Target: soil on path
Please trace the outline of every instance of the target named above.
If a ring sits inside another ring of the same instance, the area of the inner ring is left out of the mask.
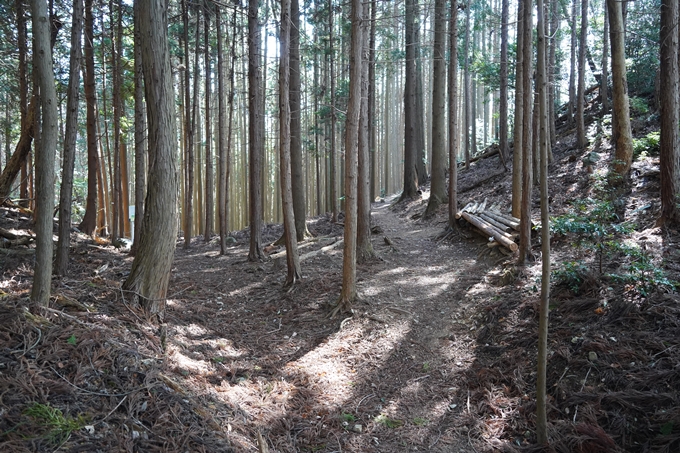
[[[288,294],[281,289],[285,270],[279,260],[258,264],[244,263],[245,247],[233,248],[231,257],[218,257],[214,248],[200,245],[188,252],[179,251],[170,291],[182,293],[168,303],[168,364],[177,376],[190,378],[196,390],[235,407],[238,418],[224,417],[240,435],[241,449],[254,449],[253,441],[260,432],[273,451],[376,452],[423,451],[439,452],[472,451],[465,421],[470,412],[467,389],[460,386],[462,375],[475,360],[475,325],[468,322],[475,303],[475,286],[485,278],[487,265],[476,260],[476,247],[467,241],[437,241],[446,224],[413,222],[408,214],[423,208],[420,201],[396,210],[387,202],[374,205],[373,223],[383,230],[371,240],[380,259],[358,266],[358,290],[360,299],[351,313],[332,321],[327,316],[341,290],[342,252],[340,247],[302,261],[304,279]],[[309,227],[319,235],[332,226],[325,219],[319,219]]]

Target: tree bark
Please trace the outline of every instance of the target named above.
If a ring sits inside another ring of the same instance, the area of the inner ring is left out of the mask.
[[[83,0],[73,0],[70,59],[69,64],[69,82],[67,94],[66,121],[64,143],[62,181],[60,191],[59,214],[59,229],[57,251],[55,265],[55,274],[64,276],[68,268],[72,206],[73,177],[75,162],[80,77],[81,41],[83,14]]]
[[[468,171],[470,164],[470,153],[471,141],[470,137],[471,119],[471,103],[470,68],[469,70],[470,62],[470,32],[471,22],[470,18],[471,14],[469,4],[466,8],[465,27],[464,62],[463,88],[464,92],[464,129],[463,138],[465,142],[464,146],[465,168]]]
[[[350,69],[350,77],[349,98],[347,111],[345,131],[345,195],[346,199],[345,206],[344,242],[343,255],[343,277],[341,294],[339,300],[338,305],[332,314],[349,311],[357,298],[356,277],[357,208],[357,176],[359,132],[359,124],[361,108],[362,40],[362,0],[351,0],[351,43],[349,59]]]
[[[625,59],[624,34],[624,28],[621,2],[617,0],[607,0],[607,5],[610,23],[610,31],[613,97],[613,114],[616,118],[616,131],[611,134],[616,137],[613,170],[622,176],[629,172],[632,161],[633,152],[632,145],[632,135],[630,122],[629,103],[627,89],[627,81]]]
[[[371,241],[371,226],[370,171],[371,163],[370,159],[369,104],[369,33],[369,21],[362,21],[361,27],[362,35],[361,42],[362,48],[361,71],[361,98],[359,128],[358,167],[357,190],[357,262],[364,262],[376,256]],[[369,3],[365,3],[362,17],[368,17]]]
[[[111,232],[111,238],[113,242],[124,235],[123,218],[125,213],[121,212],[123,208],[122,193],[121,156],[120,157],[121,145],[120,120],[122,113],[121,82],[121,68],[120,64],[122,49],[121,3],[120,0],[116,0],[116,6],[118,10],[116,21],[117,26],[114,30],[113,11],[113,1],[110,2],[111,26],[111,31],[112,37],[111,41],[112,51],[112,82],[113,126],[114,141],[113,150],[113,166],[112,183],[113,201],[112,206],[113,220]]]
[[[602,73],[600,83],[600,90],[602,109],[602,115],[606,114],[609,110],[608,87],[608,60],[609,46],[608,48],[609,41],[608,37],[609,31],[609,22],[607,9],[605,6],[603,14],[604,23],[603,38],[602,63]]]
[[[405,28],[406,50],[406,70],[404,94],[404,112],[405,126],[404,139],[405,143],[404,160],[404,172],[403,191],[399,200],[412,199],[417,195],[418,186],[416,166],[417,150],[418,142],[416,132],[417,119],[416,104],[416,90],[415,37],[415,17],[417,9],[417,0],[406,0],[406,11],[405,16],[406,24]]]
[[[578,62],[578,80],[576,110],[577,142],[578,148],[583,150],[587,145],[587,141],[585,127],[584,113],[585,105],[585,81],[587,36],[588,18],[588,0],[581,0],[581,23],[579,49]]]
[[[434,25],[433,66],[432,95],[432,122],[431,126],[432,142],[432,160],[431,193],[425,213],[425,217],[428,218],[435,214],[440,204],[447,200],[446,173],[447,160],[446,137],[446,65],[445,61],[446,51],[446,0],[435,0]]]
[[[189,47],[188,43],[189,35],[188,29],[189,25],[188,0],[182,0],[183,40],[184,62],[184,117],[185,177],[185,193],[183,217],[184,217],[183,227],[184,233],[184,249],[189,248],[191,244],[191,240],[193,233],[193,203],[194,181],[194,147],[192,113],[192,100],[190,90],[190,81],[189,56]]]
[[[680,114],[678,100],[679,93],[678,86],[679,71],[678,66],[678,34],[676,30],[678,26],[678,0],[663,0],[661,5],[660,54],[660,92],[664,94],[665,102],[661,102],[660,109],[661,132],[660,141],[660,157],[661,201],[662,209],[659,224],[671,225],[680,223],[680,213],[678,206],[680,199],[680,158],[678,128]]]
[[[571,29],[570,39],[571,43],[570,48],[570,61],[569,84],[568,93],[569,91],[568,114],[568,123],[573,126],[575,121],[576,97],[576,81],[577,37],[576,23],[577,19],[578,4],[578,0],[572,0],[571,19],[570,21]]]
[[[146,113],[144,101],[144,75],[142,66],[141,47],[141,36],[139,20],[139,16],[135,14],[134,21],[134,72],[135,84],[134,89],[135,111],[135,123],[134,127],[135,143],[135,204],[133,242],[131,247],[130,254],[134,256],[138,250],[140,241],[142,221],[144,216],[144,204],[146,193],[147,159],[147,132]]]
[[[96,106],[97,102],[95,86],[94,51],[93,45],[94,31],[93,0],[85,0],[84,33],[84,53],[85,61],[84,84],[84,91],[86,102],[87,159],[88,174],[86,208],[79,229],[84,233],[91,236],[95,234],[97,228],[98,174],[100,170],[97,130],[97,119]],[[105,209],[102,203],[99,209]]]
[[[520,19],[524,16],[524,10],[527,0],[518,0],[517,45],[515,75],[515,93],[513,143],[513,164],[512,187],[512,215],[519,218],[521,214],[522,186],[523,139],[524,117],[524,95],[523,91],[524,67],[524,21]]]
[[[300,39],[299,0],[291,0],[290,57],[290,137],[291,141],[290,147],[292,174],[292,192],[296,235],[297,241],[302,241],[309,234],[306,224],[306,200],[305,191],[306,182],[303,171],[303,166],[301,118],[301,94],[300,71],[300,48],[299,43]]]
[[[279,40],[280,44],[279,75],[279,105],[280,149],[279,153],[280,161],[280,175],[285,245],[286,245],[287,275],[284,287],[291,287],[301,276],[299,254],[298,256],[293,195],[292,191],[291,146],[291,101],[289,96],[291,71],[290,64],[291,14],[291,0],[281,0],[281,16]]]
[[[204,241],[209,242],[212,236],[214,229],[214,179],[213,166],[212,143],[212,127],[211,100],[211,75],[212,71],[211,67],[210,42],[210,11],[205,6],[204,15],[204,39],[205,89],[205,178],[205,212]]]
[[[226,240],[228,233],[228,228],[227,193],[228,189],[227,182],[227,152],[226,145],[227,141],[226,132],[226,107],[225,103],[226,89],[226,84],[224,70],[224,52],[222,16],[220,6],[216,6],[217,51],[218,105],[218,140],[217,144],[218,166],[218,181],[217,185],[218,189],[217,193],[218,199],[218,215],[220,242],[220,255],[226,255]]]
[[[369,97],[368,102],[368,121],[369,149],[371,161],[371,183],[370,198],[371,202],[375,200],[379,192],[378,190],[379,172],[377,144],[376,123],[376,89],[375,62],[376,28],[377,4],[377,0],[371,0],[371,15],[369,43],[369,55],[368,94]]]
[[[500,62],[500,79],[499,112],[499,141],[501,158],[504,163],[509,152],[508,141],[508,42],[509,0],[501,0],[501,39]]]
[[[27,61],[28,57],[27,35],[26,18],[24,6],[24,0],[16,0],[17,22],[18,66],[21,126],[22,130],[30,128],[34,131],[36,126],[32,124],[29,126],[26,122],[29,114],[28,109],[30,108],[27,97],[28,93]],[[16,171],[21,173],[20,188],[20,206],[29,207],[28,184],[28,179],[30,160],[31,142],[29,141],[26,153],[19,163]],[[6,191],[9,197],[9,188],[0,190],[0,194]],[[8,187],[12,185],[16,177],[15,173]],[[35,113],[31,121],[35,122]],[[29,136],[33,139],[33,131]],[[34,109],[38,108],[37,101]]]
[[[531,250],[531,209],[532,187],[532,113],[533,107],[532,72],[532,8],[530,2],[525,2],[523,13],[523,68],[522,73],[523,93],[523,117],[522,148],[522,196],[520,217],[521,221],[519,256],[518,263],[523,266],[528,258],[533,258]]]
[[[337,162],[336,149],[336,115],[335,92],[335,80],[334,63],[335,55],[334,51],[333,20],[333,0],[328,0],[329,10],[329,65],[331,116],[330,156],[329,154],[330,164],[329,180],[331,204],[332,218],[332,222],[337,224],[338,218],[338,214],[337,177],[336,160]]]
[[[249,0],[248,15],[248,38],[249,56],[248,61],[249,97],[249,164],[250,176],[249,181],[250,203],[250,245],[248,261],[260,261],[264,259],[261,242],[262,218],[262,172],[263,144],[263,125],[262,118],[264,105],[262,101],[260,60],[261,38],[261,30],[258,19],[259,0]]]
[[[413,46],[414,50],[415,70],[415,122],[416,144],[416,151],[415,162],[418,185],[426,183],[428,179],[426,163],[426,144],[424,120],[424,98],[423,83],[422,64],[420,48],[420,16],[418,8],[418,0],[415,0],[414,42]]]
[[[177,230],[177,167],[175,109],[168,40],[168,9],[167,0],[135,0],[135,14],[139,16],[143,70],[145,79],[145,88],[149,133],[149,178],[145,210],[138,252],[133,261],[130,274],[122,286],[147,312],[156,315],[161,322],[164,315],[165,302],[173,257]]]
[[[458,0],[451,0],[449,23],[449,41],[450,63],[448,75],[448,136],[449,140],[448,144],[449,162],[449,207],[448,226],[452,229],[456,228],[456,218],[458,202],[457,196],[458,186],[458,176],[457,163],[459,138],[458,115],[457,111],[458,97],[458,57],[457,53],[458,39],[457,21],[458,11]]]
[[[36,254],[31,300],[35,303],[46,306],[49,304],[51,285],[53,250],[53,220],[55,173],[54,167],[58,133],[58,120],[57,99],[52,60],[52,53],[50,41],[50,23],[45,0],[31,0],[34,51],[33,56],[33,66],[37,83],[40,90],[41,120],[41,138],[36,150],[36,212],[35,216]]]
[[[548,184],[547,180],[548,166],[548,148],[549,140],[547,83],[545,29],[545,12],[543,0],[537,0],[538,24],[536,86],[538,93],[539,129],[538,147],[537,151],[540,155],[540,201],[541,205],[542,265],[541,292],[539,311],[539,315],[537,385],[537,439],[539,444],[546,445],[548,441],[547,426],[547,394],[548,324],[550,289],[550,218],[548,202]],[[584,10],[587,10],[587,0],[584,0]]]
[[[0,204],[9,198],[14,181],[24,165],[28,156],[30,153],[35,131],[35,121],[40,100],[38,96],[34,95],[31,100],[28,110],[26,119],[18,142],[14,152],[0,175]]]

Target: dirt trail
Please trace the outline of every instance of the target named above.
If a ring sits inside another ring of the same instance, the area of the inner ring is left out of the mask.
[[[169,343],[168,364],[177,379],[189,381],[196,390],[231,407],[232,414],[224,413],[224,428],[236,429],[234,439],[246,451],[255,451],[254,441],[261,432],[273,451],[374,452],[429,451],[434,452],[473,451],[464,422],[470,411],[467,390],[460,386],[461,376],[475,360],[475,325],[469,319],[475,303],[477,284],[484,281],[486,265],[476,261],[476,246],[469,241],[436,242],[446,223],[420,223],[408,220],[406,212],[395,212],[388,202],[374,205],[374,223],[385,231],[371,240],[381,259],[358,267],[360,301],[354,308],[354,313],[333,321],[326,318],[330,307],[340,293],[342,254],[338,248],[302,262],[304,280],[289,293],[282,292],[281,284],[285,271],[277,261],[255,265],[243,262],[245,246],[233,248],[231,257],[217,257],[214,247],[198,246],[189,252],[179,251],[170,292],[178,294],[168,304]]]

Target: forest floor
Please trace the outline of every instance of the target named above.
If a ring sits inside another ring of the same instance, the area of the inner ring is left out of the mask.
[[[428,194],[425,188],[421,199],[395,205],[393,198],[374,204],[373,223],[383,230],[372,238],[378,258],[358,266],[359,301],[351,314],[328,319],[341,287],[342,247],[329,247],[342,236],[342,228],[325,216],[309,220],[308,227],[316,239],[303,243],[302,254],[325,247],[325,251],[302,260],[302,280],[285,292],[285,259],[247,263],[248,232],[235,232],[236,243],[221,257],[216,240],[206,243],[197,237],[190,249],[177,248],[163,327],[148,321],[137,308],[129,305],[120,289],[133,261],[125,252],[74,233],[70,274],[55,280],[50,308],[29,307],[28,298],[32,277],[32,255],[0,255],[0,451],[137,452],[454,452],[543,451],[535,445],[535,393],[537,322],[540,281],[540,243],[533,248],[539,259],[524,267],[466,228],[441,240],[446,224],[446,204],[433,220],[421,220]],[[658,156],[638,159],[619,208],[632,230],[608,239],[643,244],[646,267],[634,279],[621,283],[608,274],[634,261],[625,250],[617,255],[578,245],[578,238],[568,234],[554,235],[552,260],[557,271],[551,300],[549,386],[550,447],[544,451],[573,452],[680,451],[680,298],[656,271],[675,281],[680,276],[679,232],[653,227],[658,213]],[[572,136],[557,144],[551,171],[552,213],[557,216],[574,209],[575,201],[595,198],[599,171],[607,166],[604,157],[589,174],[580,161],[589,151],[574,150]],[[460,205],[487,198],[506,207],[510,202],[510,173],[502,172],[497,157],[479,160],[460,175]],[[14,208],[1,208],[0,227],[20,233],[30,231],[26,216]],[[273,242],[282,234],[280,225],[265,227],[265,242]],[[594,149],[607,154],[606,144],[594,142]]]

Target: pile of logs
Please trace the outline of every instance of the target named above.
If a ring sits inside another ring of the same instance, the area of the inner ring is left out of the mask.
[[[20,234],[0,227],[0,254],[9,255],[13,254],[16,255],[22,255],[34,253],[35,249],[25,248],[22,246],[28,246],[35,240],[32,236]]]
[[[465,206],[461,211],[457,213],[456,218],[463,218],[472,225],[484,236],[488,239],[488,247],[496,247],[500,245],[514,252],[518,250],[518,246],[515,242],[519,236],[520,220],[510,215],[501,213],[498,205],[487,206],[487,198],[482,203],[472,202]]]

